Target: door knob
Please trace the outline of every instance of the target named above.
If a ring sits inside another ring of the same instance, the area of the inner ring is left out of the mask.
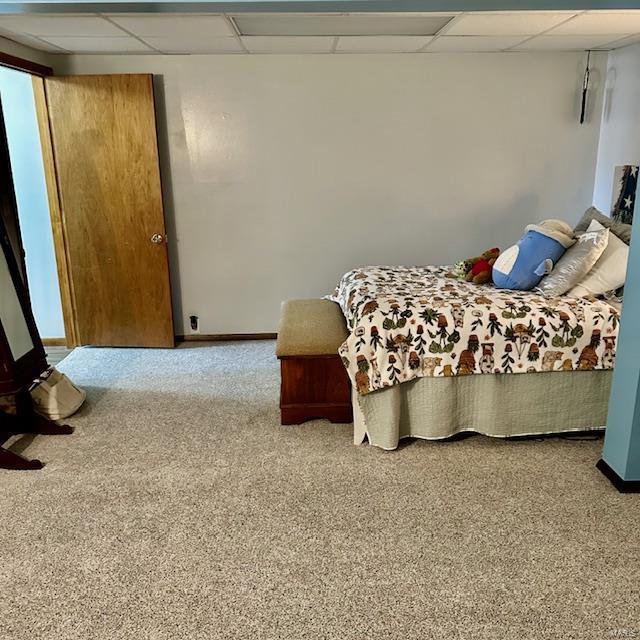
[[[157,233],[152,235],[150,239],[153,244],[162,244],[164,240],[165,239],[163,235]]]

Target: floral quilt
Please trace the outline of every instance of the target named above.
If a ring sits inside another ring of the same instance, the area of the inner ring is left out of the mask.
[[[343,276],[331,299],[340,304],[351,333],[339,351],[351,380],[361,395],[420,377],[575,370],[613,369],[619,322],[619,312],[604,301],[564,297],[546,298],[537,293],[497,289],[492,285],[476,285],[449,276],[450,267],[405,267],[371,266],[350,271]]]

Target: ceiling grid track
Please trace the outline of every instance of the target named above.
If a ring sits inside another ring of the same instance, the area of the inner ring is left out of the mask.
[[[570,22],[587,12],[583,11],[570,16],[565,20],[559,24],[555,25],[544,31],[527,37],[519,43],[513,47],[504,51],[514,50],[519,47],[533,39],[539,36],[548,34],[558,27]]]
[[[113,25],[119,29],[124,33],[133,38],[147,47],[151,50],[157,53],[161,54],[164,53],[160,50],[155,48],[147,42],[138,36],[134,33],[129,31],[128,30],[112,20],[109,15],[101,14],[96,14],[100,17]]]
[[[525,11],[365,12],[167,13],[135,13],[104,10],[100,13],[0,13],[0,37],[56,54],[153,55],[208,54],[333,54],[495,52],[609,50],[640,42],[640,10],[567,10]]]
[[[249,52],[241,38],[240,33],[234,21],[231,16],[227,14],[223,14],[222,17],[227,23],[229,27],[232,31],[234,37],[243,51],[243,52],[248,54]]]

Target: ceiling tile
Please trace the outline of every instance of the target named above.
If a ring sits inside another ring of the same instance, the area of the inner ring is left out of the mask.
[[[33,14],[29,15],[18,15],[0,16],[0,27],[14,32],[38,36],[120,36],[125,35],[123,31],[103,18],[95,16],[63,16],[59,15],[55,16]]]
[[[160,37],[144,37],[143,40],[149,45],[155,49],[164,53],[171,54],[171,53],[182,54],[191,53],[195,54],[218,53],[227,53],[244,52],[243,48],[235,37],[188,37],[180,33],[172,36]]]
[[[176,14],[169,15],[112,15],[108,16],[111,20],[133,34],[142,37],[168,37],[173,38],[177,36],[188,38],[193,37],[209,37],[234,36],[234,31],[227,20],[220,16],[200,16]]]
[[[631,36],[620,38],[616,36],[617,39],[603,45],[603,48],[612,49],[616,49],[636,44],[640,42],[640,34]]]
[[[331,52],[333,46],[334,38],[325,36],[317,37],[300,37],[254,36],[246,36],[241,38],[242,42],[249,51],[253,53],[326,53]]]
[[[339,38],[336,49],[337,52],[413,52],[419,50],[432,40],[432,36],[345,36]]]
[[[501,51],[514,46],[523,40],[522,36],[446,36],[437,37],[426,49],[427,52],[486,52]]]
[[[453,15],[436,15],[368,14],[317,15],[307,14],[240,14],[232,17],[242,35],[255,36],[328,36],[387,35],[433,35],[452,19]]]
[[[568,35],[564,36],[548,35],[543,35],[536,37],[521,44],[514,49],[517,50],[554,50],[558,51],[577,50],[585,50],[599,47],[607,44],[617,39],[615,35],[602,35],[582,36]]]
[[[446,31],[446,35],[534,35],[551,28],[570,18],[575,13],[527,12],[501,13],[474,13],[461,15]]]
[[[65,51],[56,46],[34,37],[26,35],[13,33],[9,32],[5,32],[0,28],[0,38],[7,39],[30,47],[38,50],[59,53],[64,53]]]
[[[140,52],[153,53],[153,51],[143,43],[132,37],[82,37],[78,36],[66,37],[61,36],[59,37],[49,37],[43,38],[44,40],[69,51],[80,53],[138,53]]]
[[[640,33],[640,12],[619,12],[591,12],[582,14],[559,26],[553,29],[550,33],[554,35],[599,35],[603,34],[608,35],[613,34],[628,35]]]

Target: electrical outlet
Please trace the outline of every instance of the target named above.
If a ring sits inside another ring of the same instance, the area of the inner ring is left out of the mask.
[[[190,315],[189,318],[189,329],[191,334],[196,334],[200,333],[199,321],[199,317],[196,315]]]

